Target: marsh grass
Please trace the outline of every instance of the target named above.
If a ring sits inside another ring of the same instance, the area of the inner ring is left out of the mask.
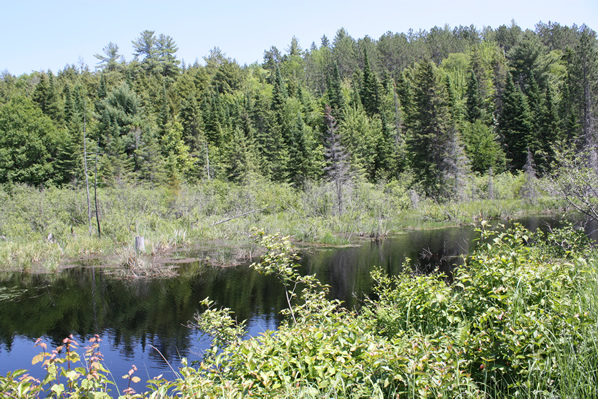
[[[124,247],[117,250],[116,257],[116,263],[117,267],[113,269],[111,274],[119,278],[128,279],[153,278],[170,278],[178,275],[176,266],[163,264],[154,261],[152,257],[145,256],[134,249],[130,247]]]
[[[413,228],[434,228],[443,226],[469,224],[491,219],[507,219],[559,206],[557,201],[540,198],[537,204],[528,204],[518,198],[518,191],[523,183],[523,176],[506,174],[495,177],[494,185],[495,199],[486,199],[487,177],[477,177],[470,182],[474,195],[464,201],[447,201],[439,203],[415,192],[399,181],[375,184],[357,180],[346,193],[342,213],[337,210],[334,188],[330,183],[307,183],[303,190],[296,190],[288,185],[256,180],[244,185],[215,181],[204,182],[197,185],[183,185],[178,190],[130,183],[100,189],[98,210],[102,234],[100,239],[94,210],[90,228],[88,224],[85,191],[79,188],[54,188],[40,189],[19,185],[6,186],[0,190],[0,235],[7,238],[0,240],[0,268],[27,271],[41,268],[56,271],[67,259],[114,255],[119,248],[131,246],[136,236],[144,236],[153,254],[212,241],[225,240],[231,245],[249,241],[251,227],[260,226],[268,233],[282,232],[301,242],[334,245],[345,245],[364,237],[382,237]]]

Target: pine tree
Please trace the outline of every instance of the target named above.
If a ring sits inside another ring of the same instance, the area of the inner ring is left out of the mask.
[[[141,64],[144,69],[149,73],[159,72],[159,54],[157,48],[157,39],[155,36],[155,31],[144,30],[146,31],[141,32],[141,36],[132,42],[135,58],[142,57]]]
[[[176,52],[178,51],[178,47],[171,36],[160,34],[155,43],[155,51],[157,59],[160,65],[161,73],[165,78],[172,78],[178,74],[180,61],[176,59]]]
[[[114,43],[110,42],[103,49],[104,55],[98,54],[94,54],[94,57],[99,60],[98,64],[99,64],[98,68],[108,71],[116,71],[121,67],[120,64],[124,62],[124,57],[118,54],[119,49],[118,45]]]

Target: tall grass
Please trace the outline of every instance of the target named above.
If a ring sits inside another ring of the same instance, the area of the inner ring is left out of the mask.
[[[281,232],[303,242],[343,245],[363,237],[381,237],[412,228],[424,228],[473,223],[483,219],[514,217],[526,213],[541,212],[546,206],[555,207],[556,203],[529,204],[517,198],[519,188],[523,183],[522,176],[504,175],[495,176],[493,187],[496,199],[487,199],[487,177],[478,177],[469,182],[472,195],[459,202],[449,201],[438,203],[410,189],[407,181],[373,184],[357,179],[344,188],[342,213],[338,211],[335,191],[331,184],[324,182],[309,182],[302,190],[258,179],[242,186],[216,180],[193,185],[182,185],[178,190],[130,183],[98,190],[98,210],[102,237],[98,235],[94,208],[89,232],[85,191],[80,188],[35,188],[22,185],[11,185],[0,188],[0,268],[18,270],[57,269],[63,259],[107,255],[133,246],[134,236],[144,236],[150,252],[218,240],[227,240],[231,246],[250,243],[250,227],[261,226],[267,233]]]

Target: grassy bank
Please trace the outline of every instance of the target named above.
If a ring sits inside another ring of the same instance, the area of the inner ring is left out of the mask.
[[[518,197],[524,177],[506,174],[494,177],[493,198],[489,198],[487,177],[469,181],[468,196],[457,201],[438,203],[397,182],[374,185],[360,180],[344,186],[341,210],[339,214],[337,196],[333,187],[326,183],[311,183],[300,191],[289,186],[258,180],[244,186],[214,181],[174,188],[145,186],[130,183],[98,189],[98,209],[101,233],[99,238],[93,195],[91,199],[92,219],[89,225],[86,194],[83,188],[54,188],[40,189],[19,185],[4,186],[0,191],[0,268],[14,270],[58,270],[65,260],[132,252],[135,236],[144,236],[147,255],[162,253],[176,247],[187,246],[223,239],[233,246],[250,242],[249,231],[252,226],[261,226],[267,232],[279,232],[292,236],[297,242],[335,244],[346,244],[360,237],[382,236],[403,231],[410,228],[427,228],[455,224],[467,224],[485,219],[510,218],[558,207],[557,202],[541,199],[533,204]]]
[[[312,276],[302,276],[295,272],[295,252],[287,238],[257,234],[267,254],[254,266],[259,272],[276,275],[287,290],[289,301],[285,322],[276,330],[243,341],[244,325],[238,323],[228,309],[219,309],[209,300],[202,302],[208,307],[196,316],[190,325],[201,329],[212,337],[212,347],[199,362],[176,370],[177,379],[167,380],[159,376],[147,382],[148,392],[136,395],[131,389],[120,393],[129,397],[226,397],[317,398],[321,397],[382,398],[454,398],[458,397],[481,398],[592,398],[598,396],[598,274],[593,252],[582,232],[569,229],[536,235],[521,228],[495,231],[483,226],[478,246],[455,273],[450,285],[442,275],[401,275],[392,277],[378,271],[372,275],[378,283],[376,299],[366,300],[360,312],[343,309],[338,301],[326,299],[327,288]],[[110,388],[110,377],[102,364],[98,342],[92,341],[81,359],[76,344],[69,337],[55,355],[40,342],[40,354],[33,362],[42,362],[48,373],[44,382],[21,378],[25,372],[20,370],[0,378],[0,390],[10,397],[103,397]],[[122,378],[129,379],[133,390],[141,383],[134,368]]]

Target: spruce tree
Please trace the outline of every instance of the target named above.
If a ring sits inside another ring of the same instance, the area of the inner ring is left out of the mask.
[[[466,98],[466,111],[467,121],[471,123],[475,123],[478,119],[483,119],[484,113],[484,106],[482,97],[480,91],[477,78],[473,70],[470,73],[467,83]]]
[[[521,89],[514,84],[511,74],[508,74],[506,87],[502,99],[502,111],[499,116],[498,123],[498,127],[505,144],[507,156],[510,162],[511,167],[517,170],[521,170],[526,162],[527,155],[528,143],[532,141],[533,127],[532,118],[526,98]]]
[[[542,123],[544,108],[544,99],[541,94],[539,86],[535,78],[535,74],[531,70],[529,78],[529,82],[527,90],[527,102],[529,107],[532,125],[532,134],[527,144],[532,154],[537,156],[541,155],[544,145],[544,133],[542,130]]]
[[[371,68],[368,57],[367,52],[364,52],[364,64],[363,79],[360,94],[361,101],[366,112],[370,117],[380,113],[379,85],[378,80],[374,72]]]
[[[277,122],[281,127],[284,126],[284,110],[285,104],[287,97],[287,93],[284,81],[279,67],[276,65],[275,71],[276,75],[274,80],[272,96],[272,103],[271,108],[274,113]]]
[[[291,132],[292,136],[292,144],[289,149],[289,158],[290,160],[288,170],[290,182],[296,187],[302,187],[307,177],[309,168],[309,157],[310,155],[308,149],[306,127],[301,113],[298,113],[296,122]]]
[[[203,148],[205,139],[202,113],[196,98],[192,93],[187,98],[183,100],[181,106],[179,114],[179,119],[183,127],[183,135],[185,143],[189,146],[191,153],[195,152]]]
[[[540,142],[542,146],[541,148],[543,155],[540,159],[543,161],[538,162],[538,166],[542,171],[546,171],[554,159],[554,146],[559,144],[564,139],[561,127],[558,111],[558,107],[554,98],[551,85],[548,85],[545,92],[545,97],[540,130],[542,137]]]
[[[328,96],[329,104],[332,110],[334,116],[338,119],[342,115],[342,111],[345,106],[345,100],[344,95],[342,91],[342,84],[338,65],[335,61],[332,77],[328,79]]]
[[[436,68],[431,61],[423,61],[416,66],[413,87],[413,116],[411,120],[409,136],[407,143],[411,166],[417,178],[422,184],[426,194],[437,197],[442,196],[445,191],[443,184],[443,175],[445,167],[445,160],[455,140],[456,129],[452,125],[447,100],[446,87],[438,73]]]
[[[54,83],[54,77],[50,71],[48,74],[44,73],[41,74],[39,83],[36,86],[32,96],[33,101],[37,103],[44,114],[48,116],[57,123],[60,118],[58,99]]]

